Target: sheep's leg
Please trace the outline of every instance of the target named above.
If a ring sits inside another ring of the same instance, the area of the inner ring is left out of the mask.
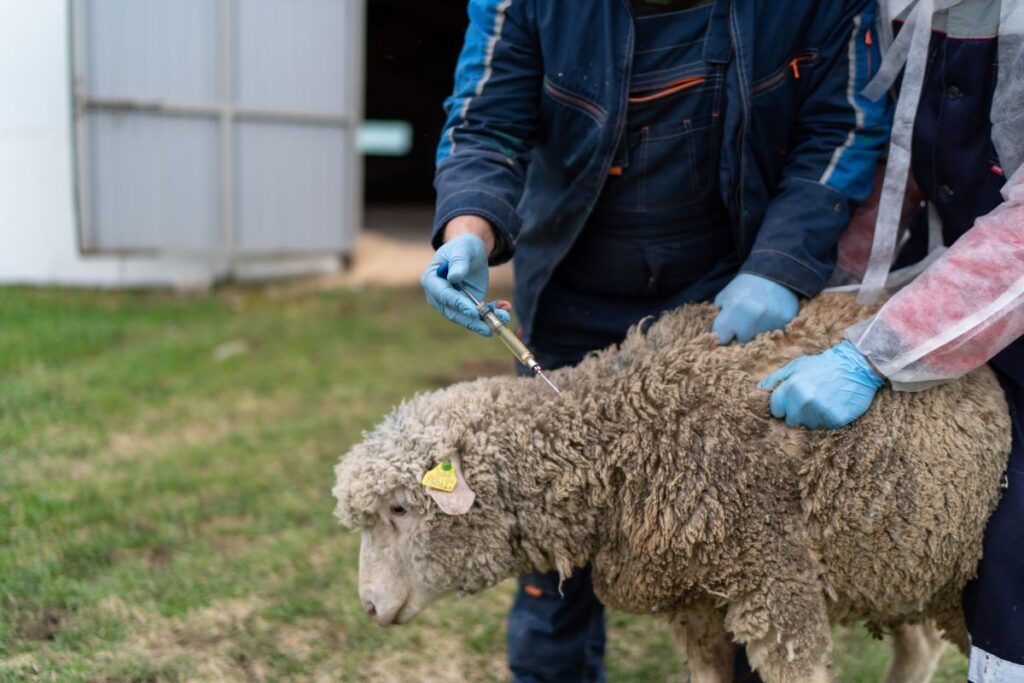
[[[969,656],[970,647],[968,634],[961,604],[961,590],[957,588],[937,597],[926,613],[932,616],[932,622],[936,633],[941,634],[942,639],[958,648],[965,657]]]
[[[831,680],[829,669],[831,657],[831,636],[824,597],[809,573],[803,576],[792,573],[784,578],[768,579],[763,589],[754,591],[745,598],[730,605],[726,615],[726,627],[735,636],[736,640],[745,644],[751,665],[766,683],[826,683]]]
[[[929,683],[937,667],[945,646],[941,633],[931,621],[922,624],[904,625],[897,628],[893,635],[894,655],[884,679],[884,683]]]
[[[670,621],[674,638],[682,658],[687,661],[691,676],[691,683],[731,683],[733,676],[733,645],[724,626],[724,614],[710,605],[702,604],[690,610],[672,616]]]

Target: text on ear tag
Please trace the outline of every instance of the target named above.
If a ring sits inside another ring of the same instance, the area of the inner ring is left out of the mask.
[[[421,481],[424,486],[446,492],[450,492],[454,490],[457,484],[457,479],[454,467],[450,459],[445,458],[436,466],[425,473]]]

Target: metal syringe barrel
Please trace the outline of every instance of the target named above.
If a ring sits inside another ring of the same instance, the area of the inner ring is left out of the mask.
[[[535,359],[533,354],[523,342],[500,319],[488,305],[483,303],[477,303],[477,310],[481,317],[519,361],[535,372],[539,369],[539,365]]]
[[[520,362],[524,364],[547,384],[557,395],[561,395],[561,391],[544,374],[541,367],[530,350],[501,320],[490,306],[480,301],[469,291],[455,285],[459,289],[465,293],[475,306],[478,314]]]

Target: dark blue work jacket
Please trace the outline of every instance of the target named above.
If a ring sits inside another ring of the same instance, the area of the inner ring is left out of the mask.
[[[439,147],[435,184],[438,194],[433,241],[439,247],[443,226],[454,216],[472,214],[491,222],[503,243],[493,262],[516,258],[516,308],[528,343],[539,295],[584,226],[597,201],[624,130],[634,42],[634,21],[628,0],[470,0],[470,23],[457,68],[454,93],[446,102],[448,118]],[[870,103],[858,94],[879,65],[879,54],[873,40],[875,3],[864,0],[714,0],[715,29],[706,37],[705,60],[725,65],[726,107],[718,169],[718,184],[743,264],[740,270],[773,279],[808,297],[823,288],[834,266],[836,241],[848,222],[852,203],[866,198],[888,135],[889,103]]]

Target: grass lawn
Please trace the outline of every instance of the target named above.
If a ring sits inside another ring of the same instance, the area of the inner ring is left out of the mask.
[[[408,627],[380,630],[361,613],[356,591],[358,536],[337,526],[332,517],[333,466],[341,453],[395,403],[419,391],[511,367],[501,345],[460,330],[426,307],[420,291],[377,289],[327,292],[227,288],[210,297],[191,298],[162,293],[122,293],[0,288],[0,681],[479,681],[504,680],[504,615],[512,595],[509,583],[482,595],[435,604]],[[613,613],[610,622],[609,681],[685,681],[664,629],[651,620]],[[856,628],[837,631],[836,679],[849,682],[878,680],[889,648]],[[963,681],[966,664],[959,655],[947,653],[939,681]]]

